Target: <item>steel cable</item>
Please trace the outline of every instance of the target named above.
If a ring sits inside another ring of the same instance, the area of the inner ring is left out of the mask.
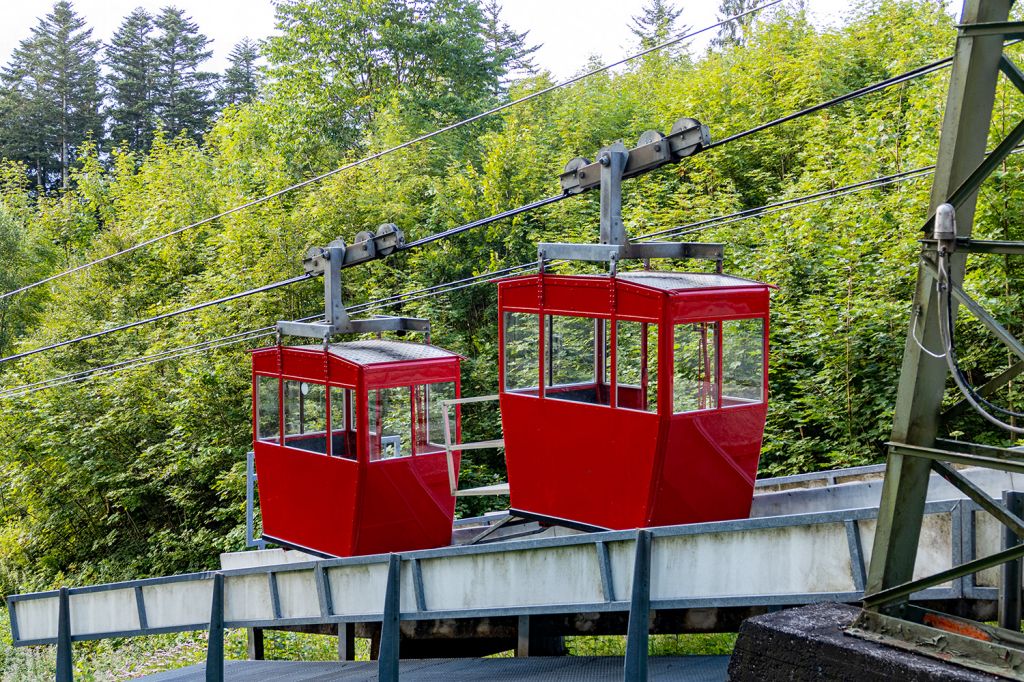
[[[930,171],[932,167],[924,167],[880,179],[870,180],[834,190],[826,190],[818,193],[732,214],[640,236],[638,239],[648,239],[654,236],[687,234],[760,215],[767,215],[803,205],[818,197],[831,197],[833,193],[841,191],[849,192],[863,186],[874,186],[881,180],[897,178]],[[251,295],[293,284],[313,277],[307,274],[159,315],[2,358],[0,364],[147,324]],[[952,58],[946,58],[838,97],[733,135],[709,147],[717,146],[824,109],[930,73],[948,64]],[[554,203],[573,195],[562,194],[549,197],[427,236],[403,246],[401,250],[408,250],[459,234],[463,232]]]

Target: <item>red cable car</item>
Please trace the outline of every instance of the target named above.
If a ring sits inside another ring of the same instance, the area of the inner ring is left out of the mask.
[[[459,398],[461,356],[433,345],[378,339],[329,344],[332,335],[395,332],[429,332],[429,323],[423,319],[391,317],[350,319],[342,300],[340,269],[390,254],[405,243],[401,230],[387,223],[374,234],[362,231],[350,247],[339,238],[324,248],[310,248],[303,262],[307,273],[324,278],[325,313],[323,322],[278,322],[279,345],[253,351],[253,442],[264,538],[281,545],[327,556],[350,556],[438,547],[450,544],[455,501],[450,489],[442,400]],[[321,339],[322,345],[290,347],[279,344],[282,335]],[[456,409],[455,442],[460,440],[460,415]],[[455,454],[452,465],[457,473],[460,459]]]
[[[499,282],[500,339],[500,401],[513,514],[589,529],[624,529],[748,517],[766,417],[769,285],[720,274],[643,271],[620,274],[616,277],[534,275]]]
[[[265,540],[321,555],[348,556],[446,546],[451,540],[454,500],[450,493],[440,401],[460,396],[460,356],[435,346],[397,341],[367,340],[321,346],[271,347],[252,351],[254,447]]]

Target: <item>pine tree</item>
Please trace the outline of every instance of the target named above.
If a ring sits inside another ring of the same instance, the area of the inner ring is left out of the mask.
[[[32,30],[32,34],[15,49],[10,64],[1,72],[5,87],[0,108],[0,149],[5,157],[25,161],[36,183],[45,189],[67,185],[69,167],[73,163],[78,147],[89,137],[99,138],[102,121],[99,111],[101,101],[99,64],[97,58],[101,43],[91,38],[92,30],[85,27],[85,21],[75,13],[70,1],[60,0]]]
[[[641,14],[632,18],[632,24],[629,28],[632,33],[639,38],[641,49],[648,49],[665,42],[673,37],[686,32],[690,28],[686,26],[677,26],[678,17],[682,14],[682,8],[678,8],[669,0],[649,0],[642,10]]]
[[[258,44],[244,37],[232,50],[229,56],[230,66],[226,69],[218,96],[218,103],[221,108],[231,105],[246,103],[254,99],[258,93],[259,85],[258,68],[256,64],[259,58]]]
[[[211,41],[199,31],[198,25],[180,9],[170,6],[164,8],[153,23],[160,33],[153,42],[156,58],[153,95],[157,119],[169,135],[175,136],[184,130],[197,140],[207,127],[213,112],[212,89],[217,76],[199,70],[200,65],[208,59],[212,53],[207,47]]]
[[[115,145],[125,141],[132,150],[143,150],[149,147],[155,125],[155,115],[152,95],[154,75],[155,50],[152,39],[153,21],[151,15],[142,8],[137,8],[125,18],[106,49],[105,63],[110,72],[107,78],[111,103],[106,113],[109,121],[109,137]]]
[[[752,21],[754,14],[749,14],[724,24],[719,29],[718,37],[712,42],[718,46],[737,45],[741,43],[745,27]],[[719,7],[719,20],[735,16],[752,9],[756,4],[756,0],[721,0]]]
[[[515,31],[500,18],[502,7],[498,0],[486,0],[481,7],[483,18],[483,36],[492,59],[499,65],[506,74],[503,78],[503,84],[514,78],[535,74],[537,69],[532,56],[540,47],[540,45],[528,46],[526,42],[528,31],[520,33]]]

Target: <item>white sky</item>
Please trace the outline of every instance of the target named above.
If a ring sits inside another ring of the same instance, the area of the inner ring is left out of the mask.
[[[529,30],[530,44],[544,44],[536,56],[537,63],[559,77],[566,77],[578,71],[592,53],[609,62],[627,54],[633,40],[628,28],[631,17],[640,13],[644,0],[504,0],[505,20],[518,31]],[[213,58],[204,67],[210,70],[223,71],[230,49],[244,36],[260,40],[274,31],[274,12],[271,0],[72,0],[78,14],[85,17],[96,38],[107,41],[125,16],[139,5],[155,14],[164,6],[172,4],[185,10],[198,24],[202,32],[212,39]],[[51,9],[53,3],[46,0],[0,0],[0,62],[6,63],[12,51],[42,16]],[[676,0],[676,4],[685,10],[679,20],[695,29],[715,22],[717,0]],[[842,14],[849,5],[849,0],[810,0],[809,5],[816,23],[829,22]],[[699,47],[707,42],[703,39],[693,43]]]

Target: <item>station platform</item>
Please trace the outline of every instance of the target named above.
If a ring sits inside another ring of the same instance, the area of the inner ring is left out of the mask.
[[[400,675],[403,680],[416,681],[475,682],[481,680],[528,680],[535,682],[577,680],[591,682],[622,681],[624,660],[620,657],[563,657],[400,660]],[[225,682],[260,682],[271,679],[282,682],[343,681],[377,680],[377,662],[370,662],[225,661]],[[667,656],[648,658],[649,680],[686,680],[694,682],[724,682],[727,678],[729,656]],[[152,682],[200,682],[205,680],[205,665],[201,664],[140,678]]]

